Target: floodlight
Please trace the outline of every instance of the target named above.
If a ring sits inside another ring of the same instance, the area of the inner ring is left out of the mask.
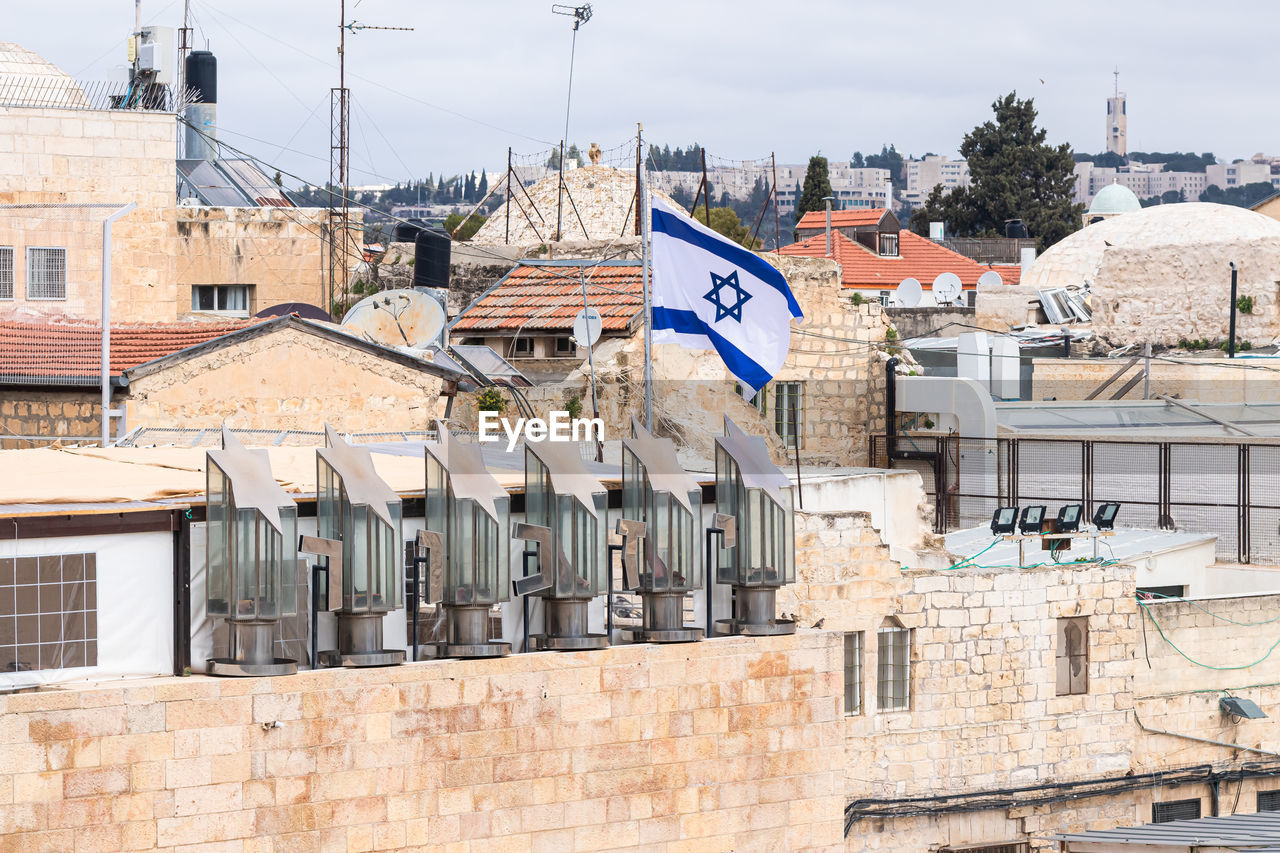
[[[1023,508],[1019,524],[1019,529],[1021,533],[1026,534],[1030,533],[1035,534],[1039,534],[1042,529],[1042,524],[1046,511],[1046,506],[1042,505],[1031,505]]]
[[[1096,510],[1093,517],[1093,524],[1099,530],[1109,530],[1113,529],[1115,520],[1121,505],[1120,503],[1103,503]]]
[[[999,507],[994,513],[991,522],[991,530],[994,535],[1011,534],[1015,532],[1019,511],[1017,506]]]
[[[1239,718],[1250,719],[1260,719],[1268,717],[1255,702],[1246,698],[1230,696],[1223,696],[1219,702],[1220,708],[1223,712]]]
[[[1083,506],[1079,504],[1066,504],[1059,508],[1056,521],[1058,533],[1069,533],[1078,531],[1083,513]]]

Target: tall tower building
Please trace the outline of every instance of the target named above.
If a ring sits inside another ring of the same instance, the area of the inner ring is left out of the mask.
[[[1126,95],[1118,90],[1118,69],[1114,72],[1115,80],[1115,88],[1113,96],[1107,100],[1106,131],[1107,151],[1115,153],[1122,157],[1127,157],[1127,130]]]

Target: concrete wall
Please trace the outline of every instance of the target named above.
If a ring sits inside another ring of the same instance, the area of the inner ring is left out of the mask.
[[[479,851],[639,850],[836,851],[841,849],[839,638],[831,633],[805,632],[794,637],[720,640],[689,646],[632,646],[587,653],[546,653],[475,662],[444,661],[365,671],[328,670],[272,679],[163,679],[128,686],[0,696],[0,831],[15,850],[292,849]]]
[[[975,306],[975,324],[984,328],[1006,332],[1013,327],[1047,322],[1040,307],[1037,289],[1028,285],[978,285]]]
[[[1231,365],[1222,358],[1195,359],[1189,353],[1175,351],[1165,355],[1187,361],[1179,364],[1156,360],[1151,361],[1151,395],[1164,394],[1184,399],[1220,403],[1255,402],[1280,399],[1280,373],[1273,372],[1280,364],[1280,359],[1257,357]],[[1086,395],[1116,372],[1128,360],[1127,356],[1114,359],[1060,359],[1036,358],[1033,362],[1032,399],[1083,400]],[[1144,367],[1141,360],[1129,372],[1107,388],[1098,399],[1107,399]],[[1139,383],[1124,398],[1142,400],[1143,384]],[[1255,367],[1268,369],[1250,369],[1245,365]]]
[[[128,427],[217,427],[224,423],[238,428],[320,430],[326,421],[343,432],[429,428],[443,412],[440,378],[299,329],[286,328],[208,353],[132,381],[127,404]]]

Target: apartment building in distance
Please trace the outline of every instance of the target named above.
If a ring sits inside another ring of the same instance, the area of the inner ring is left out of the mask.
[[[928,154],[921,160],[910,159],[905,162],[906,178],[906,189],[903,195],[903,200],[913,206],[921,205],[935,187],[940,185],[947,191],[968,186],[970,182],[969,168],[966,160],[952,160],[946,156]]]

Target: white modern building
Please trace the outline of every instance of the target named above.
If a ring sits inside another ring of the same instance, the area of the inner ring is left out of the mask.
[[[966,160],[953,160],[943,155],[926,155],[922,160],[906,160],[906,188],[903,200],[914,206],[922,204],[934,187],[940,185],[947,191],[960,187],[967,187],[970,182],[969,168]]]

